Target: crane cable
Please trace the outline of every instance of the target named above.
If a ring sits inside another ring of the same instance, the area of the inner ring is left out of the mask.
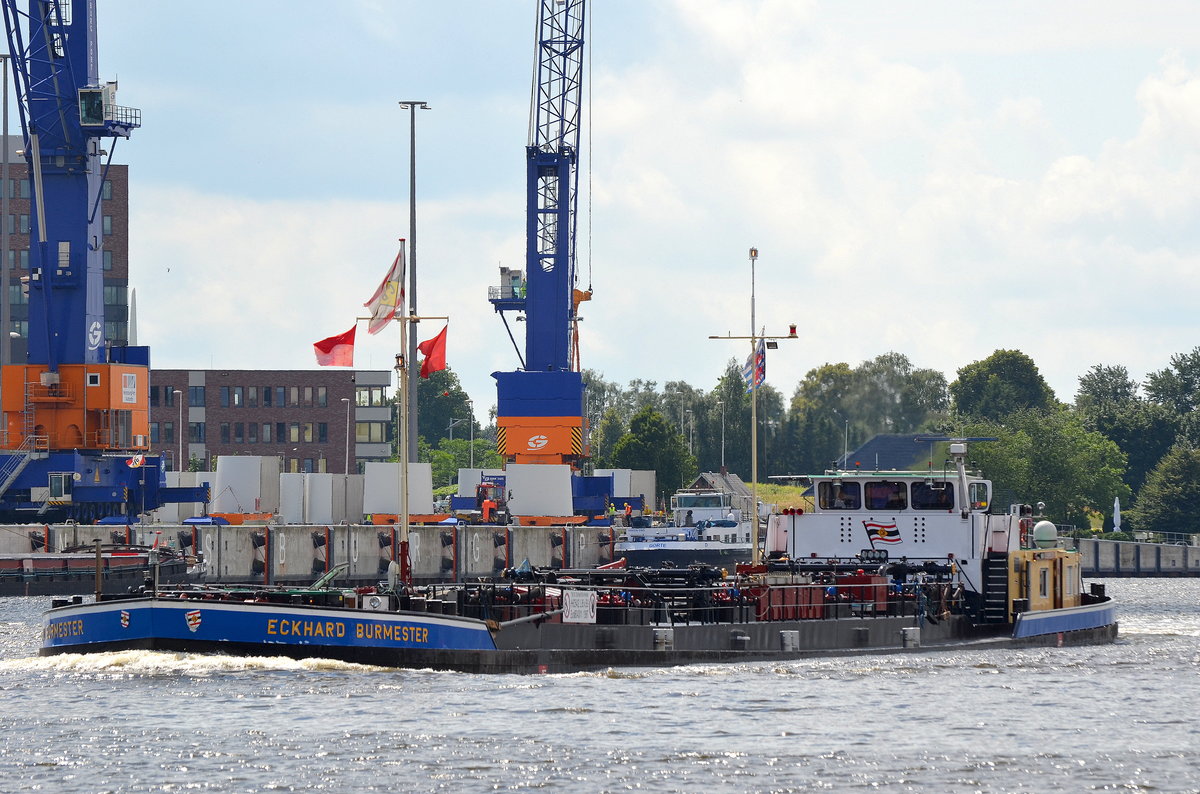
[[[594,47],[593,37],[594,28],[591,15],[585,15],[585,22],[587,29],[586,37],[587,45],[585,49],[587,60],[586,78],[587,86],[585,101],[587,124],[587,167],[586,188],[587,192],[586,223],[586,241],[588,280],[587,294],[591,296],[593,287],[592,270],[592,193],[593,181],[592,177],[593,145],[592,80],[593,67],[592,54]],[[582,371],[579,339],[578,306],[576,302],[573,329],[574,371]]]

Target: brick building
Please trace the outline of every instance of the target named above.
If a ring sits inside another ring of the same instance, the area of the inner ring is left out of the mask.
[[[316,370],[150,370],[150,442],[153,453],[161,453],[168,468],[175,471],[179,457],[210,470],[214,457],[225,455],[282,456],[286,472],[347,472],[360,472],[363,462],[388,460],[393,452],[393,408],[390,398],[391,370],[352,370],[331,368]]]
[[[102,230],[102,255],[105,329],[104,333],[107,343],[124,346],[128,340],[129,241],[128,232],[128,166],[115,164],[110,167],[103,184],[99,211]],[[23,146],[21,136],[5,136],[8,153],[9,184],[0,188],[8,191],[8,218],[0,221],[6,223],[9,232],[7,253],[0,255],[8,266],[7,298],[10,308],[10,326],[0,337],[0,345],[7,341],[12,354],[8,361],[24,362],[27,351],[28,323],[28,301],[20,280],[28,274],[31,214],[28,169],[23,156],[16,154]],[[15,332],[18,337],[9,337],[9,332]]]

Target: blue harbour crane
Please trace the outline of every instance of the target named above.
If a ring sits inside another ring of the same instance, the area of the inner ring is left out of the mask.
[[[117,84],[99,79],[95,0],[3,0],[4,18],[30,184],[31,216],[28,275],[23,281],[28,293],[29,331],[26,361],[7,364],[0,375],[0,407],[4,411],[0,447],[0,521],[93,520],[136,516],[170,501],[208,501],[207,488],[167,488],[160,458],[149,453],[149,348],[112,343],[105,339],[103,288],[103,233],[100,214],[102,188],[119,139],[126,139],[141,124],[140,111],[116,104]]]

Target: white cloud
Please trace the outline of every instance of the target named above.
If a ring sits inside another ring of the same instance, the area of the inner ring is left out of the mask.
[[[1200,342],[1191,314],[1200,281],[1200,236],[1193,229],[1200,205],[1200,77],[1174,42],[1197,26],[1191,15],[1172,26],[1124,11],[1026,4],[962,14],[957,4],[912,6],[680,0],[671,6],[616,6],[636,26],[655,13],[654,45],[629,52],[610,40],[593,84],[591,214],[580,217],[582,280],[591,264],[596,298],[583,308],[583,363],[614,379],[684,380],[709,389],[741,348],[706,337],[749,329],[749,246],[758,245],[758,320],[772,330],[797,321],[803,341],[782,345],[771,365],[771,381],[788,394],[806,370],[831,360],[855,363],[893,349],[947,374],[1004,346],[1031,354],[1062,399],[1073,396],[1076,378],[1094,363],[1120,363],[1141,374]],[[404,202],[332,199],[317,194],[268,201],[246,198],[254,190],[231,184],[228,194],[191,190],[179,174],[135,174],[132,253],[143,335],[160,366],[301,367],[312,365],[311,342],[344,330],[386,268],[409,217]],[[452,131],[460,148],[423,165],[419,255],[422,310],[452,316],[450,362],[480,407],[495,401],[490,371],[518,366],[507,334],[485,298],[498,264],[522,267],[524,236],[520,138],[509,141],[510,163],[471,160],[476,150],[495,148],[495,110],[526,102],[524,85],[483,97],[477,126]],[[1048,83],[1063,64],[1084,75],[1095,62],[1120,71],[1137,92],[1095,92],[1096,116],[1068,114]],[[374,135],[357,130],[329,150],[369,140],[367,153],[382,161],[400,145],[391,129]],[[459,72],[447,69],[426,76],[430,102],[448,94],[463,102]],[[353,117],[379,127],[396,121],[326,103],[323,128],[333,131]],[[387,340],[369,339],[361,346],[360,365],[389,369],[394,351]],[[379,174],[347,173],[342,197]],[[1094,129],[1097,117],[1127,121],[1121,132]],[[1045,74],[1046,81],[1010,79],[1009,70]],[[1131,51],[1154,51],[1144,65]]]

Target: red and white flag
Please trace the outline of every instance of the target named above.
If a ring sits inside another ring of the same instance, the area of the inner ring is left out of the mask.
[[[386,276],[369,301],[363,304],[370,312],[368,329],[370,334],[376,334],[383,330],[394,317],[404,298],[404,277],[405,273],[404,240],[401,238],[401,247]]]
[[[323,366],[353,366],[353,362],[356,326],[346,332],[317,342],[313,345],[318,365]]]
[[[420,377],[427,379],[431,373],[446,369],[446,336],[448,328],[446,325],[438,335],[419,344],[417,348],[425,357],[421,365]]]

